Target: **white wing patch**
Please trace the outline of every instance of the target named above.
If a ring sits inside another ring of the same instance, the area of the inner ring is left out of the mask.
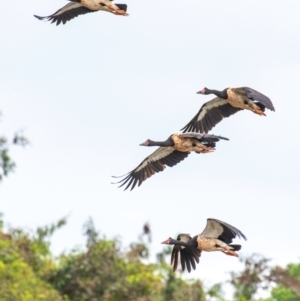
[[[73,9],[83,6],[79,3],[72,2],[70,3],[69,3],[60,9],[55,13],[51,16],[57,16],[62,14]]]
[[[190,240],[191,240],[191,236],[189,234],[183,233],[178,235],[180,236],[180,241],[187,242]]]
[[[181,233],[183,234],[179,234],[180,238],[180,241],[182,241],[186,243],[192,239],[190,235],[189,234]],[[183,246],[181,246],[180,245],[181,249],[185,249],[187,247]]]
[[[207,222],[207,224],[204,230],[200,235],[204,237],[217,238],[222,234],[224,230],[222,225],[218,222],[214,220],[210,219],[208,219]]]
[[[141,170],[146,167],[146,166],[152,162],[158,161],[163,158],[169,155],[176,150],[171,146],[169,147],[160,147],[149,156],[138,166],[134,172],[137,172]]]
[[[198,121],[202,120],[205,116],[205,115],[209,113],[209,111],[215,107],[218,107],[227,104],[228,102],[227,100],[217,97],[216,97],[202,106],[202,109],[199,115],[198,116],[197,121]]]

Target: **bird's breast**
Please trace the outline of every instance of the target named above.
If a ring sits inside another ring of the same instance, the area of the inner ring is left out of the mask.
[[[197,239],[198,246],[197,248],[201,250],[210,252],[213,251],[219,251],[225,248],[225,249],[228,248],[228,245],[222,241],[216,238],[204,237],[203,237],[199,235]]]
[[[101,8],[99,2],[100,1],[90,0],[81,0],[80,3],[87,8],[91,9],[92,10],[99,10]]]
[[[180,137],[179,135],[175,134],[172,137],[174,144],[174,148],[179,151],[184,152],[188,152],[193,151],[202,152],[208,148],[195,139],[189,138]]]
[[[243,94],[237,92],[230,88],[228,89],[227,90],[227,94],[228,96],[227,101],[234,107],[238,108],[245,109],[245,102],[246,98],[248,100],[247,96]]]
[[[196,247],[200,250],[211,252],[209,251],[215,251],[216,249],[216,242],[214,238],[209,238],[200,236],[199,235],[197,239],[198,247]]]

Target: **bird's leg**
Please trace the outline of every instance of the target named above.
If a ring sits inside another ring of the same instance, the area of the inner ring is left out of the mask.
[[[212,147],[207,147],[200,152],[202,153],[209,153],[214,151],[216,149]]]
[[[232,256],[239,257],[237,253],[233,250],[229,249],[224,249],[222,252],[227,255]]]
[[[121,15],[128,16],[128,15],[125,11],[120,9],[116,9],[113,5],[107,4],[106,5],[107,7],[112,10],[112,13],[116,15]]]
[[[194,150],[197,151],[199,151],[201,153],[207,153],[212,152],[216,149],[214,147],[203,145],[199,145],[201,146],[195,148],[198,148]]]
[[[262,116],[266,116],[266,115],[263,111],[258,108],[257,107],[255,104],[250,103],[248,104],[250,108],[254,113],[259,115]]]
[[[128,14],[123,10],[122,10],[118,9],[120,10],[114,10],[112,13],[116,15],[120,15],[126,16],[130,15]]]

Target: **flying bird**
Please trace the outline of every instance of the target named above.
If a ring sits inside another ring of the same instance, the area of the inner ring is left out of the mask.
[[[188,132],[193,131],[203,133],[207,133],[218,123],[224,118],[232,115],[241,110],[246,109],[251,111],[256,114],[265,116],[265,108],[275,111],[273,104],[269,98],[261,93],[249,87],[242,87],[238,88],[228,88],[221,91],[204,88],[196,94],[205,94],[203,95],[213,94],[217,96],[217,97],[203,104],[199,111],[189,123],[181,129],[184,132]]]
[[[131,187],[131,191],[138,182],[139,187],[146,179],[151,177],[154,174],[163,171],[166,166],[172,167],[183,160],[193,151],[197,153],[205,153],[212,152],[215,147],[215,143],[221,139],[225,140],[229,140],[228,138],[213,135],[196,133],[179,133],[171,135],[166,141],[153,141],[149,139],[139,145],[146,146],[160,146],[159,148],[146,158],[133,170],[127,174],[120,177],[124,177],[122,180],[116,183],[121,183],[120,187],[127,185],[124,190],[125,190]]]
[[[178,234],[177,240],[169,238],[161,243],[163,244],[174,245],[171,256],[171,264],[173,267],[173,271],[176,271],[179,261],[179,253],[182,271],[184,271],[186,266],[188,272],[191,272],[191,268],[196,269],[196,263],[199,263],[199,259],[203,250],[208,252],[215,251],[220,251],[227,255],[239,257],[235,251],[239,251],[241,249],[241,245],[231,244],[232,240],[237,237],[247,240],[246,236],[238,229],[222,221],[216,219],[208,218],[206,226],[203,232],[199,235],[194,236],[193,238],[188,234]]]
[[[127,4],[114,4],[109,0],[72,0],[72,1],[51,15],[43,17],[35,15],[34,16],[40,20],[44,20],[45,19],[54,23],[56,22],[56,25],[59,25],[61,23],[65,24],[68,21],[80,15],[93,12],[100,11],[100,10],[109,12],[118,15],[122,15],[127,16],[126,9],[127,11]]]

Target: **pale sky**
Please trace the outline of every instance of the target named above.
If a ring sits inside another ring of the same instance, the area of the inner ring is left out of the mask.
[[[33,14],[44,16],[53,13],[68,2],[61,0],[8,1],[0,12],[0,109],[3,114],[0,133],[9,136],[22,128],[32,144],[25,149],[16,148],[10,153],[17,164],[16,172],[3,181],[0,187],[1,210],[5,216],[5,220],[15,226],[33,228],[53,222],[69,214],[68,225],[53,236],[53,249],[56,254],[83,243],[82,226],[90,215],[98,229],[109,237],[120,236],[125,245],[137,238],[145,221],[150,223],[153,233],[152,253],[162,251],[161,242],[170,236],[174,238],[181,232],[196,234],[202,232],[208,217],[220,219],[240,229],[248,238],[247,242],[235,240],[243,245],[241,254],[261,253],[273,260],[273,264],[285,265],[290,262],[299,262],[300,254],[299,230],[300,164],[299,120],[300,38],[299,0],[282,1],[272,0],[233,1],[228,0],[202,1],[127,1],[129,17],[125,17],[99,12],[78,17],[64,25],[57,26],[34,19]],[[210,132],[230,138],[218,143],[216,151],[211,154],[191,155],[181,163],[153,176],[131,192],[122,190],[111,184],[111,175],[122,175],[133,169],[156,148],[139,147],[146,139],[164,140],[171,134],[179,131],[196,113],[204,102],[214,97],[195,94],[205,86],[221,90],[227,87],[250,86],[271,98],[277,112],[266,111],[267,117],[261,117],[245,110],[222,121]],[[196,271],[188,275],[210,283],[227,280],[229,271],[241,268],[238,259],[219,253],[203,253]]]

